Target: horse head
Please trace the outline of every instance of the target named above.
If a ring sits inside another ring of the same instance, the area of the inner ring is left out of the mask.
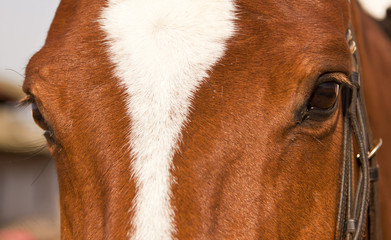
[[[62,0],[50,29],[45,45],[29,62],[23,87],[33,105],[34,119],[45,132],[49,149],[57,163],[60,197],[62,234],[64,239],[100,239],[105,237],[115,239],[257,239],[303,239],[334,238],[338,231],[338,216],[344,153],[342,88],[351,85],[352,57],[346,36],[350,19],[349,3],[345,0],[335,1],[320,0],[316,1],[182,0],[148,1],[110,0],[106,1]]]

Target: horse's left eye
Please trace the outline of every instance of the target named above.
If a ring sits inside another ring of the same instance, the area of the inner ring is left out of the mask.
[[[317,86],[315,90],[312,94],[310,100],[308,104],[308,110],[328,110],[332,108],[336,103],[338,98],[340,85],[336,82],[324,82]]]
[[[55,138],[54,133],[52,129],[48,124],[44,118],[37,105],[34,100],[34,102],[31,103],[32,108],[32,112],[33,118],[35,122],[40,128],[44,130],[44,135],[48,142],[54,143],[55,142]]]
[[[33,118],[35,122],[38,126],[44,130],[47,130],[48,128],[48,126],[40,111],[35,102],[31,103],[32,111]]]

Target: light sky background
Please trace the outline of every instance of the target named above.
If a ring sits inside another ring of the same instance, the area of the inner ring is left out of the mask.
[[[5,69],[13,69],[24,76],[25,67],[30,57],[43,46],[48,30],[60,0],[0,0],[0,79],[11,81],[21,85],[24,78],[11,71]],[[387,6],[391,6],[391,0],[360,0],[366,9],[378,18],[383,17]]]
[[[24,78],[15,73],[5,69],[12,69],[23,75],[27,64],[30,57],[43,46],[46,36],[48,30],[60,0],[0,0],[0,78],[21,84]]]

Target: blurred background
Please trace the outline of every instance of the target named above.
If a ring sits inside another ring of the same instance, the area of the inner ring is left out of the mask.
[[[25,67],[29,59],[43,44],[52,19],[60,0],[0,0],[0,239],[38,239],[42,240],[59,239],[59,227],[58,190],[55,166],[55,162],[50,156],[45,147],[46,143],[41,131],[32,120],[30,107],[18,107],[17,103],[24,95],[21,89]]]
[[[39,128],[32,121],[30,107],[18,107],[17,103],[24,95],[21,89],[24,77],[25,67],[30,57],[43,46],[48,29],[60,0],[0,0],[0,240],[7,239],[37,239],[42,240],[59,239],[59,225],[58,192],[55,164],[45,147],[46,143]],[[391,0],[360,0],[361,3],[371,15],[379,20],[385,17],[385,9],[391,5]]]

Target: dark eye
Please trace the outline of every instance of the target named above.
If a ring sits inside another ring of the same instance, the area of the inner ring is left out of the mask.
[[[309,111],[314,110],[328,110],[332,108],[336,103],[338,98],[340,85],[336,82],[324,82],[317,86],[315,90],[312,94],[310,99],[308,103],[308,109]]]
[[[40,128],[44,130],[44,135],[46,139],[50,142],[54,143],[55,141],[54,133],[52,129],[47,123],[43,117],[40,111],[35,102],[32,102],[31,104],[32,108],[32,112],[33,118],[35,122]]]
[[[31,104],[32,108],[32,112],[33,118],[35,122],[38,126],[44,130],[47,130],[48,128],[48,126],[42,115],[35,102],[34,102]]]

